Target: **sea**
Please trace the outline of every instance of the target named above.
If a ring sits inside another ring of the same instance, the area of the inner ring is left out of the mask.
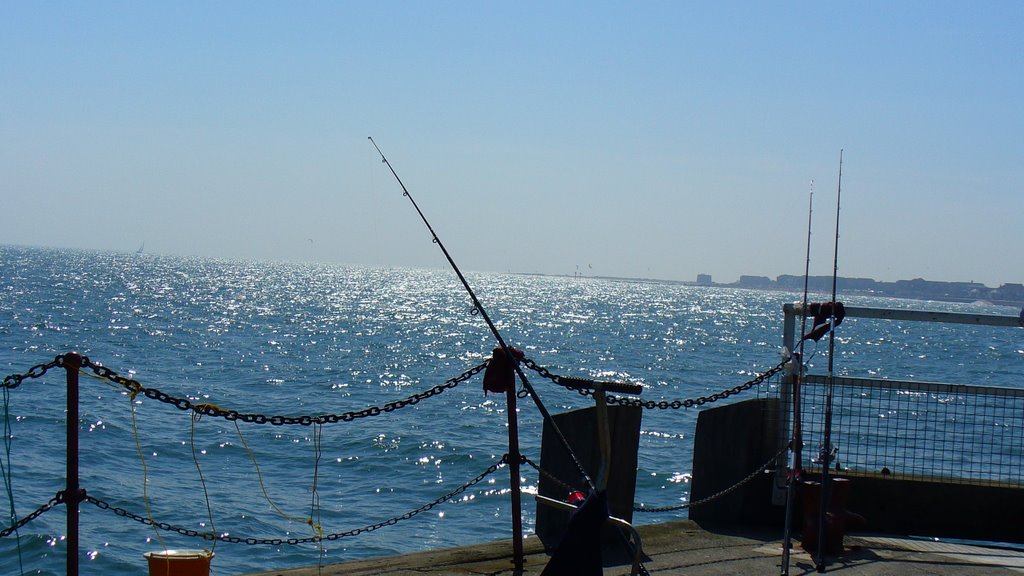
[[[168,549],[213,549],[212,574],[227,575],[316,565],[509,538],[511,530],[508,468],[501,468],[459,491],[499,462],[508,449],[506,397],[482,390],[482,373],[400,409],[321,425],[253,423],[194,413],[83,373],[79,401],[81,487],[110,508],[81,504],[81,574],[147,574],[144,552]],[[4,376],[23,374],[72,350],[169,398],[246,414],[294,417],[364,411],[435,389],[489,359],[496,341],[452,270],[206,259],[144,254],[0,246],[0,366]],[[686,285],[672,282],[472,272],[465,276],[506,341],[553,374],[642,384],[641,399],[669,402],[705,396],[745,383],[782,361],[783,304],[800,300],[801,294]],[[836,333],[836,374],[1024,387],[1024,330],[977,326],[887,325],[879,321],[848,319]],[[42,509],[65,486],[66,388],[63,368],[3,390],[4,445],[0,457],[4,479],[0,526],[5,527]],[[640,439],[636,503],[648,507],[675,506],[689,502],[695,408],[644,410]],[[65,506],[57,504],[0,541],[0,574],[63,575],[67,542]],[[848,305],[923,309],[1017,316],[1020,310],[986,303],[943,303],[839,294]],[[593,401],[527,370],[532,386],[552,414],[593,405]],[[538,408],[527,397],[518,401],[521,452],[539,464],[542,422]],[[527,465],[522,471],[524,533],[534,531],[537,473]],[[777,393],[777,377],[722,403]],[[821,371],[828,357],[826,339],[808,354],[811,369]],[[634,515],[640,524],[687,517],[682,511]],[[241,540],[210,542],[188,532]]]

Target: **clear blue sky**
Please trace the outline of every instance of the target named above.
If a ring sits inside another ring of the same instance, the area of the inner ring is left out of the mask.
[[[0,27],[0,193],[3,215],[0,243],[119,250],[202,256],[440,268],[447,265],[366,136],[374,136],[463,270],[593,274],[691,280],[700,272],[728,282],[742,275],[803,274],[809,181],[815,180],[812,274],[831,274],[839,150],[844,149],[839,275],[891,280],[916,278],[987,283],[1024,282],[1024,3],[1020,2],[306,2],[5,2]]]

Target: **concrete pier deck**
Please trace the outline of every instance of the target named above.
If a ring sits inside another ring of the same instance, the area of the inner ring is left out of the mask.
[[[776,530],[741,531],[702,527],[691,521],[685,520],[639,527],[646,559],[643,564],[652,575],[780,575],[782,555],[781,534]],[[947,575],[992,576],[1024,574],[1024,551],[1010,548],[986,547],[887,536],[847,535],[843,555],[830,559],[825,573],[835,572],[847,576],[942,576]],[[264,572],[252,576],[317,576],[350,575],[419,576],[466,575],[512,576],[511,541],[489,543],[334,564]],[[524,575],[535,576],[541,573],[549,558],[539,540],[532,536],[525,541],[526,562]],[[790,564],[790,575],[816,574],[813,561],[795,539]],[[631,566],[622,559],[605,563],[604,576],[629,575]]]

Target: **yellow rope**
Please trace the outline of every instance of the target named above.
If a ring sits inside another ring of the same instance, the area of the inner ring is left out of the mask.
[[[295,517],[287,514],[271,498],[266,488],[260,468],[253,451],[248,444],[237,421],[233,421],[236,431],[243,446],[254,466],[262,493],[268,503],[277,514],[289,521],[305,523],[310,526],[319,542],[323,556],[323,540],[324,534],[322,526],[311,517]],[[140,387],[128,390],[128,395],[135,446],[143,471],[143,498],[147,517],[152,523],[159,544],[166,551],[167,547],[153,517],[148,491],[148,468],[141,445],[135,403],[135,399],[141,391]],[[197,411],[193,413],[190,439],[193,457],[201,482],[206,500],[212,535],[217,536],[206,482],[195,452],[195,425],[200,419],[202,414]],[[80,369],[79,373],[100,381],[116,389],[121,387],[107,379]],[[211,408],[220,411],[224,410],[213,403],[194,404],[195,409]],[[320,456],[319,439],[320,430],[318,425],[314,432],[318,464]],[[319,502],[315,493],[315,512],[319,513]],[[316,472],[312,489],[316,492]],[[217,540],[215,536],[213,547],[215,548]]]
[[[143,500],[147,517],[153,526],[155,534],[160,546],[166,551],[167,547],[158,528],[157,527],[153,517],[151,505],[148,495],[148,468],[141,445],[140,436],[138,429],[137,413],[135,403],[135,399],[140,390],[134,389],[129,391],[128,396],[132,430],[136,451],[139,457],[143,473]],[[79,368],[79,374],[84,375],[104,383],[113,388],[117,389],[119,386],[107,379]]]
[[[194,412],[191,419],[190,443],[193,460],[202,485],[203,491],[208,513],[208,517],[210,524],[210,534],[214,536],[212,547],[209,551],[214,552],[217,543],[215,523],[212,512],[212,508],[206,483],[196,452],[195,439],[195,435],[196,425],[201,417],[200,413]]]
[[[142,449],[138,427],[137,415],[135,403],[135,398],[142,389],[130,389],[128,396],[132,430],[136,451],[139,457],[143,473],[143,500],[147,518],[151,521],[159,545],[166,551],[167,547],[159,530],[156,525],[152,512],[152,508],[148,494],[148,466]],[[104,383],[113,388],[118,389],[119,386],[107,379],[92,373],[84,371],[80,367],[79,374],[84,375]]]
[[[323,531],[320,522],[320,501],[318,489],[319,471],[319,465],[322,454],[321,439],[322,441],[322,424],[318,422],[314,424],[314,451],[315,455],[314,464],[314,472],[311,491],[312,493],[312,503],[311,516],[315,516],[317,520],[316,524],[311,523],[316,534],[319,554],[318,559],[318,575],[322,568],[322,564],[326,554],[323,541]]]
[[[90,377],[103,383],[115,389],[119,389],[123,388],[123,387],[107,379],[97,375],[93,373],[87,372],[80,368],[79,369],[79,374]],[[135,397],[138,394],[139,390],[133,390],[130,396],[133,401]]]
[[[264,482],[260,468],[253,451],[248,444],[237,421],[233,422],[240,440],[243,446],[254,466],[259,484],[263,495],[268,503],[277,514],[290,521],[305,523],[313,527],[315,531],[319,529],[314,523],[312,518],[304,517],[293,517],[284,512],[273,500],[269,495]]]
[[[157,540],[161,548],[166,551],[168,549],[156,524],[153,517],[150,501],[148,495],[148,468],[141,445],[138,428],[136,407],[134,402],[137,392],[134,392],[128,395],[131,416],[132,428],[136,450],[142,466],[143,472],[143,499],[147,517],[152,523]]]

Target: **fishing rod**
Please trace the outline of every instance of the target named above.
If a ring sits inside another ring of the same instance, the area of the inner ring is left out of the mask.
[[[795,485],[801,475],[802,457],[801,394],[801,387],[804,366],[803,362],[804,344],[806,339],[801,338],[799,353],[795,354],[796,370],[792,386],[792,403],[793,425],[790,448],[792,456],[787,485],[786,505],[784,529],[783,554],[781,576],[789,576],[790,549],[792,538],[792,512],[795,493]],[[813,178],[810,184],[807,230],[805,272],[801,310],[801,337],[806,330],[812,219],[813,209]]]
[[[799,360],[796,384],[794,388],[794,444],[793,448],[795,464],[794,470],[797,475],[801,472],[802,460],[802,434],[801,403],[804,350],[806,339],[801,338],[798,361]],[[810,185],[806,255],[801,318],[801,335],[806,332],[809,283],[809,273],[811,238],[811,218],[813,211],[813,178]]]
[[[596,491],[596,486],[583,467],[572,450],[567,440],[559,429],[534,388],[530,383],[516,358],[479,300],[465,277],[402,181],[393,167],[375,142],[372,137],[367,137],[371,142],[403,190],[404,196],[408,198],[412,204],[430,233],[434,243],[438,245],[451,267],[455,272],[472,301],[474,308],[484,320],[516,372],[523,386],[537,407],[545,421],[549,423],[559,441],[567,451],[581,475],[590,489]]]
[[[825,407],[823,441],[819,457],[822,467],[822,473],[820,490],[821,498],[819,513],[818,538],[818,557],[816,563],[816,571],[822,574],[825,570],[825,527],[830,488],[829,467],[835,451],[831,445],[831,433],[833,410],[834,380],[834,363],[838,261],[842,169],[843,149],[840,153],[836,212],[835,239],[829,332],[828,380]]]
[[[395,170],[372,137],[368,137],[402,189],[404,194],[410,201],[430,233],[434,243],[438,245],[451,267],[455,272],[472,301],[475,310],[484,320],[518,376],[524,388],[537,407],[543,418],[550,426],[556,437],[571,459],[590,491],[597,492],[597,487],[579,460],[565,437],[521,368],[518,358],[514,355],[458,266]],[[517,573],[521,573],[523,569],[522,562],[521,521],[513,518],[515,564]],[[510,449],[515,450],[517,454],[510,454],[515,462],[510,463],[510,471],[514,482],[518,480],[518,446],[513,446],[510,441]],[[510,436],[514,428],[514,409],[510,406]],[[629,550],[629,543],[620,529],[619,535]],[[642,563],[640,567],[642,575],[648,573]],[[514,399],[514,393],[510,393],[510,397]],[[513,507],[519,505],[513,502]]]

